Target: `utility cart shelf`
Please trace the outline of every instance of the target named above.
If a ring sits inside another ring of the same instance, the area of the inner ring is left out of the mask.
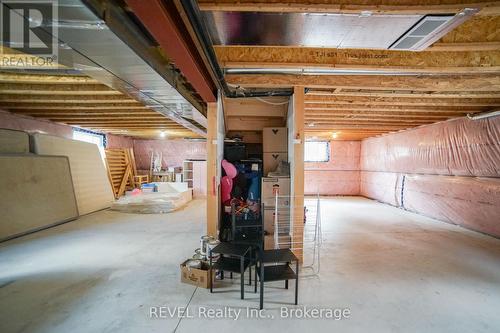
[[[290,249],[275,249],[273,250],[265,250],[261,251],[258,261],[258,268],[259,272],[258,277],[260,284],[260,309],[263,309],[264,297],[264,285],[266,282],[277,281],[285,281],[285,289],[288,289],[288,280],[295,280],[295,305],[298,305],[298,289],[299,267],[299,262],[297,258]],[[290,266],[291,262],[295,262],[295,271]]]
[[[264,266],[264,282],[290,280],[296,279],[297,275],[296,274],[290,267],[288,264],[278,264],[280,265],[276,265]]]
[[[224,271],[235,272],[240,272],[241,265],[241,261],[237,258],[221,257],[214,265],[213,263],[213,268],[216,269]],[[243,265],[244,270],[246,270],[250,264],[250,260],[244,260]]]

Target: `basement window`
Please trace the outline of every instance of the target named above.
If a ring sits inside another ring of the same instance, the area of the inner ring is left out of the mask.
[[[305,141],[305,149],[304,158],[305,162],[328,162],[330,157],[329,150],[329,142],[325,141]]]
[[[96,144],[99,148],[102,157],[104,157],[104,149],[106,145],[106,138],[105,134],[103,134],[83,129],[77,128],[73,128],[73,139],[89,143]]]

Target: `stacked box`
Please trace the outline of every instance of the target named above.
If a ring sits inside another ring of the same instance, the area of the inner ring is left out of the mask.
[[[278,127],[274,128],[263,128],[263,175],[267,176],[269,172],[276,170],[277,166],[279,165],[280,161],[288,161],[288,132],[286,127]]]

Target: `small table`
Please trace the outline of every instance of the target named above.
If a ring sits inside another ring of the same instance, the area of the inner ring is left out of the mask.
[[[260,309],[263,309],[264,286],[264,282],[277,281],[285,281],[285,288],[288,289],[288,280],[292,280],[295,279],[295,305],[298,305],[298,287],[299,265],[299,260],[290,249],[275,249],[273,250],[265,250],[261,252],[261,256],[258,260],[260,267],[259,279],[260,281]],[[295,271],[290,267],[290,262],[295,262],[296,266]],[[274,263],[274,265],[265,266],[265,263]]]
[[[210,262],[209,273],[212,277],[212,268],[217,269],[222,271],[226,271],[240,273],[241,293],[241,299],[244,299],[244,272],[252,263],[251,259],[247,257],[251,251],[251,246],[240,244],[233,244],[225,242],[222,242],[214,248],[209,251]],[[212,256],[213,252],[222,255],[214,265],[212,262]],[[210,285],[210,292],[213,293],[213,282]],[[250,284],[251,282],[251,268],[250,270]]]

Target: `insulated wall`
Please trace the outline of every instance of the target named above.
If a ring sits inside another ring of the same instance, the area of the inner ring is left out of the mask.
[[[474,230],[500,237],[500,117],[473,121],[465,118],[439,123],[385,136],[363,140],[361,147],[361,175],[360,190],[362,195],[440,220],[461,225]]]
[[[135,139],[133,145],[136,163],[139,170],[149,170],[150,166],[151,156],[153,152],[158,153],[162,152],[163,166],[175,167],[183,165],[183,161],[187,159],[207,159],[206,147],[207,143],[205,142],[195,142],[183,140],[151,140]]]
[[[330,141],[329,145],[330,149],[329,162],[305,162],[305,195],[314,195],[318,193],[321,195],[359,195],[360,189],[360,153],[361,141]]]

